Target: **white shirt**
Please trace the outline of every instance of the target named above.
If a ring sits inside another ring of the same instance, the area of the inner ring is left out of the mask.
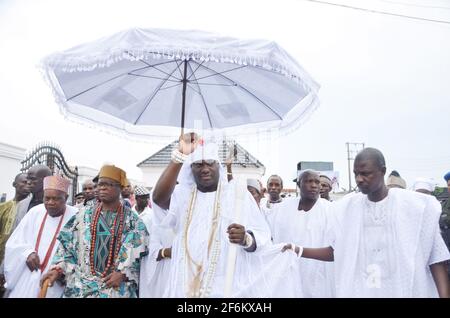
[[[389,205],[391,197],[387,196],[386,198],[378,202],[373,202],[367,199],[365,201],[366,207],[363,211],[364,215],[363,220],[364,231],[362,233],[361,255],[362,257],[360,266],[361,270],[360,275],[362,290],[358,292],[363,297],[393,297],[393,275],[395,275],[396,267],[392,247],[395,236],[391,227],[389,227],[392,210]]]

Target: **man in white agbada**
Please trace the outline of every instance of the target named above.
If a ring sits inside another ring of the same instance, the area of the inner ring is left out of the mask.
[[[140,186],[136,186],[134,190],[134,194],[136,199],[136,202],[132,209],[134,211],[143,219],[145,224],[150,224],[150,221],[152,217],[152,211],[149,206],[148,203],[149,203],[150,191],[145,188],[146,187]]]
[[[329,248],[295,248],[296,252],[306,258],[325,260],[334,260],[336,297],[449,297],[449,288],[445,262],[450,259],[450,255],[441,236],[438,223],[441,210],[437,200],[431,196],[402,189],[388,189],[384,182],[386,167],[384,157],[378,149],[366,148],[356,156],[354,163],[354,172],[357,185],[362,193],[351,194],[336,202],[330,210],[331,224],[329,235]]]
[[[145,187],[137,186],[134,191],[136,200],[136,204],[133,208],[139,215],[139,216],[144,223],[150,235],[149,254],[143,258],[141,262],[139,288],[139,298],[159,298],[163,296],[164,289],[167,285],[170,266],[171,248],[174,235],[173,229],[153,225],[153,212],[148,205],[150,193]]]
[[[267,215],[267,221],[271,230],[273,243],[291,242],[297,245],[312,247],[323,247],[326,243],[326,235],[329,216],[328,211],[331,203],[325,199],[320,198],[321,179],[318,173],[311,170],[305,170],[297,177],[297,184],[300,189],[300,197],[286,199],[282,202],[276,205],[271,213]],[[301,274],[304,297],[334,297],[333,274],[333,263],[309,259],[301,258],[298,263],[298,269]]]
[[[174,228],[176,232],[172,247],[169,280],[163,297],[286,297],[295,295],[288,286],[291,266],[296,261],[294,252],[284,256],[275,249],[264,247],[271,242],[269,229],[254,200],[244,186],[241,191],[235,191],[235,181],[228,182],[219,161],[217,144],[199,141],[195,134],[187,134],[180,138],[179,148],[173,152],[172,159],[155,186],[152,197],[155,219],[159,226]],[[242,211],[237,223],[235,212],[238,208]],[[271,257],[260,257],[260,250]],[[298,288],[300,284],[296,284],[291,288]],[[234,206],[235,202],[239,202],[240,206]]]
[[[39,296],[41,274],[47,271],[59,243],[56,239],[60,230],[69,219],[77,212],[76,208],[66,205],[66,201],[68,196],[69,181],[59,176],[49,176],[44,178],[43,183],[44,194],[43,203],[32,208],[21,221],[9,239],[6,244],[5,259],[5,275],[7,286],[8,297],[13,298],[35,298]],[[60,284],[56,284],[48,290],[48,296],[57,297],[61,296],[63,288]]]
[[[281,197],[281,193],[283,189],[283,181],[281,177],[277,175],[271,175],[267,181],[267,190],[269,197],[267,198],[263,197],[260,202],[261,210],[265,216],[271,213],[275,207],[283,201],[283,198]]]

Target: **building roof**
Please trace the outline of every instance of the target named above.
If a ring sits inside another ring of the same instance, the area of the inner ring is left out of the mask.
[[[224,162],[227,157],[227,144],[233,143],[237,154],[233,160],[232,166],[249,167],[260,168],[260,167],[264,168],[264,165],[241,146],[233,141],[228,141],[228,143],[224,141],[219,144],[219,156],[221,161]],[[157,152],[148,158],[138,164],[137,163],[137,167],[148,167],[166,165],[170,162],[171,158],[171,154],[173,150],[178,145],[178,141],[174,141]]]

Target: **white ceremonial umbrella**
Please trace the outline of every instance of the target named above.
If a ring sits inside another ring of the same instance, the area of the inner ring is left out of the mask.
[[[276,129],[287,132],[296,129],[314,111],[318,104],[317,92],[319,86],[287,52],[274,42],[262,40],[242,40],[206,32],[157,29],[136,29],[128,30],[48,56],[41,62],[41,69],[51,88],[62,113],[69,118],[96,126],[105,126],[132,136],[179,137],[181,128],[192,129],[198,128],[224,131],[227,136],[243,135],[257,131]]]

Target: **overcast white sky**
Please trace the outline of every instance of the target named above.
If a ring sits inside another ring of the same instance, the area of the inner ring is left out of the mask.
[[[297,161],[332,161],[341,175],[341,185],[347,188],[348,180],[345,142],[363,142],[368,146],[379,148],[385,154],[388,170],[397,169],[410,186],[416,177],[429,177],[444,186],[443,176],[450,168],[450,24],[439,24],[370,13],[298,0],[288,0],[164,1],[50,1],[2,1],[0,6],[0,141],[29,149],[43,140],[51,141],[60,146],[69,164],[97,168],[106,162],[111,162],[125,169],[132,178],[141,179],[141,172],[135,165],[159,149],[161,145],[131,141],[67,121],[62,117],[49,89],[44,82],[36,66],[40,59],[46,55],[132,27],[149,27],[179,29],[198,29],[241,38],[264,38],[278,42],[304,67],[321,86],[319,93],[321,105],[308,122],[295,132],[272,143],[272,150],[261,144],[243,144],[250,152],[267,166],[266,177],[275,172],[287,180],[294,178]],[[344,0],[329,0],[333,2],[404,14],[450,21],[450,4],[449,0],[399,0],[394,2],[379,0],[354,1]],[[449,9],[427,8],[412,5],[443,6]]]

